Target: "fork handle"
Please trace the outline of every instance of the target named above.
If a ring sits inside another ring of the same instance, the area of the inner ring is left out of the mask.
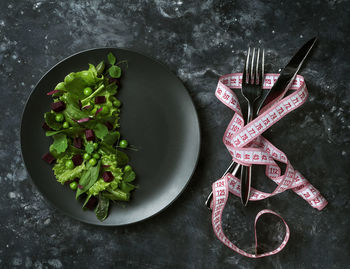
[[[246,206],[249,200],[250,193],[251,187],[251,182],[252,166],[242,166],[241,169],[241,178],[240,176],[241,182],[241,201],[244,206]],[[247,123],[248,123],[252,120],[253,116],[253,107],[251,103],[249,101],[248,104],[248,112]]]

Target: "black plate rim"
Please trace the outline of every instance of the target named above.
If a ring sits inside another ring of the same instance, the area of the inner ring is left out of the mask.
[[[54,208],[65,215],[70,217],[75,220],[91,225],[95,226],[112,227],[124,226],[139,223],[147,220],[155,216],[164,211],[172,205],[181,195],[184,191],[188,185],[194,174],[198,164],[201,148],[202,139],[202,135],[198,112],[191,96],[184,84],[177,75],[174,74],[168,66],[156,59],[138,50],[121,47],[96,47],[80,51],[79,51],[66,57],[51,67],[38,81],[33,89],[28,96],[21,114],[20,135],[20,139],[21,157],[23,161],[24,166],[32,184],[34,185],[42,197],[44,202],[50,206]],[[92,222],[79,218],[74,215],[67,212],[57,206],[46,197],[32,178],[27,167],[25,159],[23,155],[23,145],[22,141],[23,133],[23,118],[29,101],[32,95],[40,83],[48,73],[50,73],[54,68],[62,63],[67,60],[79,54],[87,52],[102,49],[114,49],[123,50],[135,53],[148,58],[153,61],[163,66],[163,68],[175,76],[178,81],[183,85],[185,89],[185,93],[188,97],[194,109],[195,113],[195,117],[198,128],[198,133],[196,161],[194,165],[191,173],[187,181],[177,195],[165,206],[161,209],[146,217],[135,221],[122,224],[112,224]]]

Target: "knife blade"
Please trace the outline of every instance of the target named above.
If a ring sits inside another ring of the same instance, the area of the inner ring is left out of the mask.
[[[284,90],[290,87],[302,65],[314,46],[317,40],[317,37],[313,37],[313,38],[306,42],[297,52],[291,59],[281,72],[277,80],[274,84],[272,88],[263,96],[258,107],[256,111],[256,115],[258,114],[261,108],[268,104],[281,94]]]

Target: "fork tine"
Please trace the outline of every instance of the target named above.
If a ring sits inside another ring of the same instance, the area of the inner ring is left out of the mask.
[[[256,65],[255,80],[256,85],[259,85],[261,80],[260,81],[259,74],[259,60],[260,52],[260,48],[258,48],[257,55]]]
[[[246,60],[244,66],[243,74],[242,79],[242,85],[247,84],[249,80],[249,72],[248,74],[249,66],[249,61],[250,51],[250,47],[248,47],[248,51],[246,56]]]
[[[255,50],[255,46],[253,49],[251,64],[250,79],[250,84],[254,84],[254,80],[255,76],[254,71],[254,64]]]
[[[265,55],[265,51],[266,50],[262,49],[262,57],[261,72],[261,76],[260,74],[261,80],[261,86],[263,86],[264,82],[264,65]]]

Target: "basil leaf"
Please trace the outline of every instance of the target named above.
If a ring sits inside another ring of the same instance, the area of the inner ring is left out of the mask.
[[[108,57],[108,62],[112,65],[114,65],[116,62],[116,57],[110,52],[109,54],[108,52],[107,59]]]
[[[57,122],[55,119],[56,114],[52,112],[47,112],[44,114],[44,118],[46,123],[51,129],[56,130],[56,131],[61,129],[62,127],[62,123]]]
[[[58,154],[64,152],[65,152],[68,146],[67,136],[65,134],[61,134],[61,133],[53,136],[54,140],[53,145],[52,143],[52,147]]]
[[[97,207],[95,209],[95,213],[98,219],[101,221],[105,220],[108,214],[109,203],[109,199],[105,197],[100,194],[99,197],[99,201]]]
[[[113,65],[108,69],[109,75],[113,78],[119,78],[121,75],[121,68],[118,66]]]

